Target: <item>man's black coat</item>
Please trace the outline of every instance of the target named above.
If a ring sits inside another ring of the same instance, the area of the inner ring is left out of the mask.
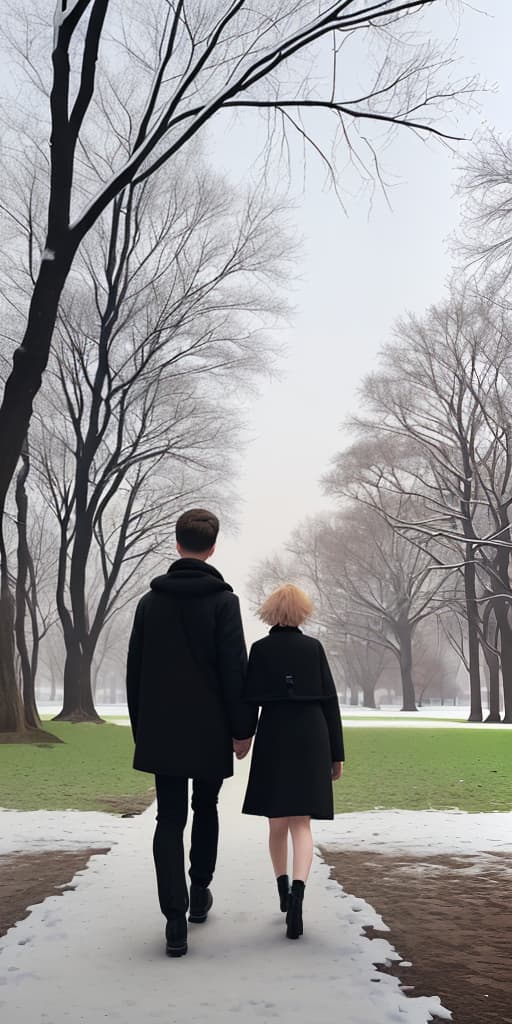
[[[135,743],[134,768],[151,773],[209,779],[228,777],[233,774],[232,738],[243,739],[253,735],[258,712],[242,700],[247,664],[247,658],[238,599],[216,569],[199,559],[178,559],[167,573],[151,581],[151,591],[142,598],[137,608],[129,645],[127,672],[127,692],[129,712]]]

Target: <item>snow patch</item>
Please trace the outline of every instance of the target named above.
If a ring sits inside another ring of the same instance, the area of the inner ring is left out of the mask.
[[[82,848],[111,846],[129,837],[135,819],[124,819],[102,812],[60,811],[19,811],[0,808],[0,855],[19,853],[33,853],[56,849],[69,850]]]
[[[483,856],[495,853],[512,852],[512,812],[469,813],[457,810],[444,811],[432,810],[413,811],[396,809],[345,813],[336,816],[333,822],[314,822],[315,842],[325,847],[389,854],[436,855],[479,854]]]

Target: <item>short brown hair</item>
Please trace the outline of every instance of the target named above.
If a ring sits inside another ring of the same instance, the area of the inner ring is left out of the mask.
[[[219,532],[219,519],[211,512],[204,509],[190,509],[182,514],[178,519],[176,525],[176,540],[185,551],[200,553],[207,551],[214,546]]]
[[[267,598],[258,611],[259,617],[270,626],[278,625],[285,626],[298,626],[306,620],[312,613],[314,609],[313,603],[307,594],[294,584],[286,583],[278,588]]]

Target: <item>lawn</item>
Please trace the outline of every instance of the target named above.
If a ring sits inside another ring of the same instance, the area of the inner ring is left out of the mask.
[[[512,730],[474,731],[470,728],[417,728],[353,727],[346,725],[346,762],[344,778],[334,786],[336,813],[382,808],[427,809],[443,809],[456,808],[470,812],[512,810]]]
[[[52,722],[50,731],[64,742],[53,745],[34,745],[28,744],[0,745],[0,807],[27,810],[45,809],[52,810],[68,809],[99,810],[122,813],[143,809],[148,801],[148,793],[153,781],[152,776],[132,771],[133,742],[130,729],[112,724],[103,725],[58,723]]]
[[[512,810],[512,731],[493,729],[488,732],[466,728],[403,728],[363,725],[351,727],[349,723],[345,726],[347,763],[344,779],[335,786],[336,812],[366,810],[375,808],[438,809],[458,808],[467,811]],[[51,730],[64,742],[54,745],[0,745],[0,807],[23,809],[61,809],[102,810],[120,813],[141,809],[147,804],[153,780],[151,776],[135,772],[131,768],[133,746],[130,728],[113,724],[95,725],[51,722]]]
[[[428,717],[420,716],[416,717],[412,714],[386,715],[362,715],[357,713],[353,713],[349,710],[342,708],[342,714],[343,722],[353,720],[357,720],[363,722],[398,722],[409,721],[414,722],[418,721],[435,723],[444,722],[459,724],[466,724],[468,719],[462,718],[441,718],[432,716]]]

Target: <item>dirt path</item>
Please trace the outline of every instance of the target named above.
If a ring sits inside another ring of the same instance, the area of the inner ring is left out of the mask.
[[[28,908],[41,902],[49,896],[56,895],[75,887],[70,884],[77,872],[85,870],[91,856],[109,853],[109,847],[83,849],[79,851],[48,851],[28,854],[23,853],[0,856],[0,936],[4,935],[15,923],[27,917],[30,912]]]
[[[327,863],[332,866],[331,874],[347,892],[365,899],[374,907],[391,930],[391,934],[367,930],[370,938],[383,935],[393,944],[404,960],[413,962],[411,967],[382,967],[400,978],[404,989],[415,995],[439,995],[443,1005],[452,1010],[454,1024],[512,1024],[512,978],[510,968],[510,937],[512,933],[512,857],[508,854],[486,854],[481,857],[467,856],[445,856],[417,857],[355,852],[335,852],[332,848],[321,851]]]

